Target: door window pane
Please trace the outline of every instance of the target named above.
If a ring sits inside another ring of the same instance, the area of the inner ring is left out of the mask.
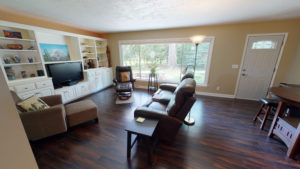
[[[265,40],[267,41],[258,41],[253,43],[252,45],[252,49],[275,49],[277,45],[277,43],[269,40]]]

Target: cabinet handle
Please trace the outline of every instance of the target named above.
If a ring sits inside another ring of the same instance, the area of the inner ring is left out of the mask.
[[[26,88],[28,87],[24,88],[26,90],[29,88]]]

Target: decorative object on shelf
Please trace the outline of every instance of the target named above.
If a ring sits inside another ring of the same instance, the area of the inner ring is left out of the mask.
[[[20,44],[7,44],[7,47],[8,49],[21,50],[23,49],[23,46]]]
[[[34,46],[29,46],[31,47],[27,48],[27,50],[34,50]]]
[[[83,59],[88,59],[88,56],[83,56]]]
[[[20,57],[17,55],[16,55],[12,57],[13,62],[16,63],[20,63],[21,61],[21,57]]]
[[[13,38],[22,39],[22,37],[21,32],[8,30],[3,30],[4,34],[5,37],[9,38]]]
[[[58,61],[70,61],[70,57],[69,52],[67,45],[49,44],[40,43],[40,45],[43,57],[44,57],[45,62]]]
[[[31,74],[30,77],[36,77],[36,75],[35,74]]]
[[[42,70],[37,70],[37,75],[40,76],[44,76],[44,71]]]
[[[83,50],[82,53],[89,53],[89,51],[85,50]]]
[[[15,75],[14,70],[10,67],[5,67],[5,69],[7,76],[8,80],[15,80]]]
[[[6,64],[10,64],[11,59],[8,57],[4,57],[6,58],[3,58],[4,63]]]
[[[89,44],[85,42],[82,42],[81,45],[86,46]]]
[[[89,60],[87,64],[88,64],[88,68],[95,68],[95,65],[92,60]]]
[[[108,67],[111,67],[111,56],[109,47],[107,46],[106,54],[107,54]]]
[[[27,78],[27,74],[25,70],[20,72],[22,73],[21,74],[23,78]]]
[[[22,78],[27,78],[27,74],[26,71],[21,71]]]
[[[29,63],[33,63],[33,57],[29,57],[27,58],[29,62]]]

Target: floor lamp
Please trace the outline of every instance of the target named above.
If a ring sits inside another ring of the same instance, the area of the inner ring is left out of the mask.
[[[196,66],[198,46],[205,38],[205,36],[195,36],[191,37],[192,42],[195,44],[196,48],[194,62],[194,75],[196,72]],[[185,118],[184,123],[187,125],[193,125],[195,124],[195,120],[192,118],[191,117],[191,112],[189,112],[188,116]]]

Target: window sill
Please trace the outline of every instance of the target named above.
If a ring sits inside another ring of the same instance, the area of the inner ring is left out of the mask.
[[[170,83],[177,84],[180,82],[176,82],[164,81],[158,81],[159,85],[161,83]],[[137,82],[148,82],[148,79],[136,79]],[[205,84],[196,84],[196,87],[206,87],[209,85]]]

